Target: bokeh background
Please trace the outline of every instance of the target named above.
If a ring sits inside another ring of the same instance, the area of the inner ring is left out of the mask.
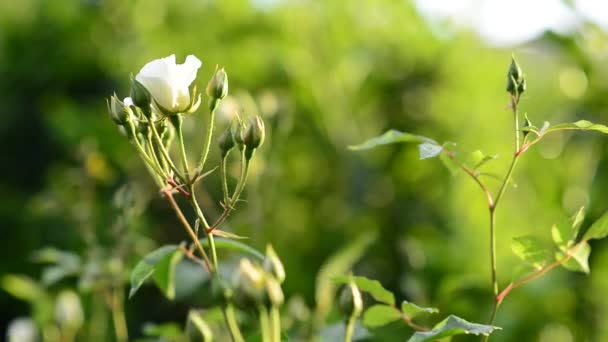
[[[115,91],[121,98],[129,92],[129,77],[148,61],[175,53],[181,62],[191,52],[204,61],[197,83],[203,88],[217,64],[225,67],[230,77],[230,98],[224,102],[219,124],[225,126],[233,110],[264,116],[269,137],[256,157],[244,205],[230,220],[229,227],[260,249],[271,242],[287,268],[286,297],[297,297],[301,312],[314,305],[315,278],[321,265],[336,251],[365,232],[375,232],[377,237],[355,266],[354,272],[379,280],[399,297],[485,323],[490,307],[487,212],[483,196],[465,174],[452,174],[436,160],[419,161],[416,146],[398,145],[365,152],[351,152],[346,147],[393,128],[457,143],[460,149],[500,155],[487,169],[502,174],[508,165],[512,141],[511,117],[504,85],[511,54],[515,54],[529,81],[521,106],[535,124],[583,119],[608,124],[608,37],[600,0],[593,9],[584,1],[435,1],[361,0],[353,1],[139,0],[19,0],[0,3],[0,274],[24,274],[46,294],[15,296],[14,284],[4,278],[0,295],[0,339],[12,319],[34,315],[37,320],[50,320],[53,298],[64,289],[79,289],[86,320],[97,320],[90,331],[111,330],[111,320],[97,309],[105,300],[96,290],[106,274],[126,274],[142,255],[159,245],[186,239],[173,214],[162,199],[128,141],[121,136],[107,114],[105,99]],[[550,240],[550,226],[584,205],[589,209],[585,227],[608,209],[608,138],[598,133],[565,133],[551,137],[526,154],[515,173],[515,187],[509,189],[498,215],[498,264],[500,284],[505,287],[519,262],[509,248],[512,237],[533,233]],[[493,336],[493,341],[608,341],[608,245],[593,241],[590,276],[558,269],[512,293],[501,308],[496,323],[504,329]],[[143,337],[145,323],[184,322],[189,306],[205,304],[205,291],[188,289],[172,303],[149,285],[125,306],[131,338]],[[72,270],[75,276],[53,278],[34,252],[49,246],[77,254],[87,269]],[[192,153],[198,153],[205,119],[201,113],[186,122]],[[203,202],[213,216],[219,210],[217,181],[211,180],[203,192]],[[382,340],[404,340],[412,332],[399,324],[385,328]],[[124,210],[124,192],[115,193],[127,184],[133,193]],[[112,340],[113,335],[100,333],[99,340]],[[124,277],[110,278],[122,287]]]

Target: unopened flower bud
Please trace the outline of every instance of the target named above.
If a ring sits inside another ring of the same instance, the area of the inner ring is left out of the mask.
[[[108,110],[112,119],[116,124],[120,125],[124,125],[130,118],[132,114],[132,111],[128,104],[128,103],[124,103],[119,100],[115,94],[111,96],[109,101],[107,101]],[[126,102],[130,98],[126,98],[125,101]]]
[[[55,319],[60,327],[74,330],[78,330],[82,325],[84,321],[84,315],[80,299],[76,293],[70,290],[65,290],[60,293],[56,299],[55,312]]]
[[[276,278],[270,277],[266,277],[265,286],[266,293],[265,293],[268,300],[268,304],[274,307],[278,307],[282,305],[284,301],[284,295],[281,287],[279,283]]]
[[[152,97],[149,90],[133,77],[131,84],[131,97],[135,105],[143,110],[145,115],[147,110],[148,112]]]
[[[232,130],[232,126],[229,126],[220,136],[218,140],[218,145],[220,149],[222,159],[226,157],[230,151],[235,145],[234,137],[233,134]]]
[[[236,292],[235,294],[242,296],[248,301],[252,301],[255,303],[259,303],[263,300],[265,283],[265,273],[259,266],[255,265],[248,259],[241,259],[238,270],[233,279],[233,286]]]
[[[263,262],[263,266],[264,270],[270,274],[272,274],[279,284],[283,283],[286,276],[284,267],[281,261],[274,250],[270,244],[268,244],[266,250],[266,255]]]
[[[206,89],[206,93],[211,99],[220,100],[226,97],[228,93],[228,78],[224,68],[220,68],[222,69],[217,70],[214,75],[209,82]]]
[[[533,126],[533,124],[532,123],[527,116],[527,113],[525,113],[524,116],[524,122],[523,129],[524,127],[523,134],[524,139],[530,132],[530,131],[526,129]]]
[[[351,281],[347,284],[343,288],[339,298],[339,307],[344,316],[348,318],[355,316],[356,317],[360,315],[363,309],[363,303],[361,294],[358,288],[355,283]]]
[[[517,87],[518,94],[523,94],[521,93],[525,92],[527,85],[526,79],[527,78],[523,77],[522,78],[519,84],[518,85],[518,89]]]
[[[508,70],[506,90],[514,96],[519,93],[519,88],[522,83],[523,73],[519,65],[516,60],[512,56],[512,60]],[[523,84],[523,88],[525,91],[525,84]]]

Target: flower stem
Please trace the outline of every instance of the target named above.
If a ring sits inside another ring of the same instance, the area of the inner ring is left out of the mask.
[[[224,309],[224,314],[233,342],[243,342],[244,339],[240,330],[237,322],[236,317],[232,303],[228,303]]]
[[[211,106],[210,111],[209,120],[206,139],[204,142],[203,149],[200,160],[198,168],[198,172],[201,173],[203,172],[204,168],[209,152],[213,134],[214,127],[214,123],[215,111],[217,107],[217,100],[212,100],[214,104]]]
[[[209,258],[207,255],[194,231],[188,222],[176,201],[175,200],[171,191],[169,190],[164,190],[165,197],[166,197],[174,209],[184,228],[201,254],[203,260],[207,266],[207,270],[212,274],[217,270],[211,267]]]
[[[179,146],[181,156],[182,168],[185,177],[189,178],[189,170],[187,156],[185,148],[182,125],[183,127],[183,119],[182,115],[178,114],[171,117],[170,119],[175,128]]]
[[[128,331],[123,306],[124,308],[124,296],[122,286],[117,286],[112,289],[111,308],[114,327],[116,339],[119,342],[128,342]]]
[[[348,319],[348,320],[345,326],[344,342],[351,342],[354,331],[355,324],[356,320],[356,315],[351,315]]]
[[[511,105],[514,121],[514,153],[509,167],[498,192],[494,200],[494,203],[490,205],[490,251],[491,273],[491,277],[493,293],[493,302],[492,309],[488,325],[493,325],[495,320],[500,303],[498,288],[497,273],[496,250],[496,210],[500,200],[503,196],[509,183],[511,182],[512,175],[520,155],[519,118],[518,103],[519,105],[519,95],[515,96],[511,95]],[[485,335],[482,339],[484,342],[489,340],[489,335]]]
[[[272,328],[272,332],[273,342],[281,342],[281,330],[280,315],[279,308],[276,306],[272,306],[270,314]]]
[[[261,333],[263,342],[273,342],[271,336],[269,329],[269,324],[268,311],[263,305],[259,304],[258,306],[259,318]]]

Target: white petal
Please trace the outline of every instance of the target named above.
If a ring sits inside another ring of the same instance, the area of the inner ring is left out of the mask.
[[[150,77],[156,77],[160,78],[167,79],[172,72],[176,64],[175,59],[175,55],[171,55],[164,58],[154,60],[148,63],[141,69],[136,78],[140,75]]]
[[[172,110],[174,106],[174,90],[169,83],[165,80],[161,78],[157,77],[149,77],[140,75],[136,79],[148,90],[156,102],[165,109]]]
[[[134,104],[134,103],[131,97],[126,97],[125,99],[124,97],[123,104],[126,106],[133,106]]]
[[[181,87],[189,87],[196,78],[198,69],[201,67],[202,63],[196,56],[192,55],[188,55],[184,63],[176,66],[175,73],[175,77],[174,81]]]

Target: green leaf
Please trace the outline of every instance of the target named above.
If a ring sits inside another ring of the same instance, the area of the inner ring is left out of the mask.
[[[423,313],[428,313],[430,314],[437,313],[440,311],[436,308],[433,308],[421,307],[413,303],[407,301],[403,301],[401,305],[401,309],[404,315],[409,318],[411,319]]]
[[[582,272],[588,274],[590,271],[588,260],[589,256],[591,252],[591,246],[585,241],[582,246],[573,248],[574,251],[570,259],[566,262],[562,264],[563,267],[569,270],[577,272]],[[555,254],[556,260],[560,260],[564,258],[565,254],[559,251]]]
[[[324,321],[332,306],[337,285],[332,279],[338,275],[345,275],[352,267],[357,260],[362,256],[366,249],[375,239],[375,233],[364,233],[354,240],[350,241],[345,247],[343,247],[330,257],[321,267],[316,278],[316,286],[315,293],[316,307],[315,318],[321,325]]]
[[[486,336],[490,334],[495,330],[500,329],[499,327],[492,326],[474,323],[471,323],[459,317],[451,315],[445,319],[434,327],[431,331],[425,332],[416,332],[407,342],[416,342],[435,341],[442,338],[456,335],[467,334],[482,335]]]
[[[163,258],[156,266],[156,268],[152,275],[154,281],[157,286],[163,293],[167,298],[171,300],[175,299],[175,273],[176,267],[179,262],[183,258],[183,254],[180,250],[176,250],[168,257]]]
[[[401,132],[396,130],[390,130],[380,136],[369,139],[362,143],[357,145],[352,145],[348,147],[351,150],[359,151],[360,150],[366,150],[385,145],[397,143],[430,143],[438,145],[435,141],[429,138],[423,136],[415,135],[408,133]]]
[[[565,123],[556,125],[549,128],[545,130],[545,133],[562,130],[590,130],[608,134],[608,126],[600,124],[596,124],[592,122],[585,120],[581,120],[573,123]]]
[[[389,291],[384,288],[379,281],[366,278],[362,276],[355,276],[351,277],[347,276],[340,276],[333,279],[339,284],[345,284],[349,283],[351,279],[356,285],[360,290],[368,293],[376,300],[383,303],[393,306],[395,305],[395,299],[393,294]]]
[[[138,290],[147,278],[151,276],[155,271],[157,265],[167,259],[171,258],[174,252],[178,250],[178,245],[168,245],[161,247],[145,256],[135,267],[131,273],[131,288],[129,294],[130,299]]]
[[[565,251],[573,245],[576,241],[580,227],[584,219],[585,215],[585,210],[582,206],[568,221],[559,223],[552,226],[551,231],[553,241],[559,250]]]
[[[544,266],[547,260],[549,249],[545,246],[543,242],[536,237],[532,236],[524,236],[515,238],[511,245],[512,251],[521,259],[537,268]]]
[[[166,323],[156,324],[152,323],[148,323],[143,326],[143,332],[145,336],[163,338],[163,340],[174,340],[179,337],[183,335],[181,327],[177,323],[170,322]]]
[[[458,165],[446,154],[445,153],[439,155],[439,159],[452,175],[455,175],[460,169]]]
[[[251,247],[241,242],[225,238],[215,238],[214,241],[216,248],[226,250],[238,252],[246,254],[250,256],[254,257],[260,261],[263,261],[265,257],[262,253]],[[209,243],[206,238],[200,240],[201,245],[205,247],[209,247]]]
[[[419,156],[420,160],[428,159],[436,157],[440,154],[443,149],[443,147],[433,142],[434,143],[428,142],[424,142],[419,145]]]
[[[374,305],[365,311],[363,318],[363,323],[368,327],[379,327],[387,324],[397,320],[401,318],[401,314],[398,309],[394,307],[381,304],[377,304],[379,305]]]
[[[583,240],[598,239],[604,238],[604,237],[608,236],[608,212],[607,212],[590,226],[584,235]]]

